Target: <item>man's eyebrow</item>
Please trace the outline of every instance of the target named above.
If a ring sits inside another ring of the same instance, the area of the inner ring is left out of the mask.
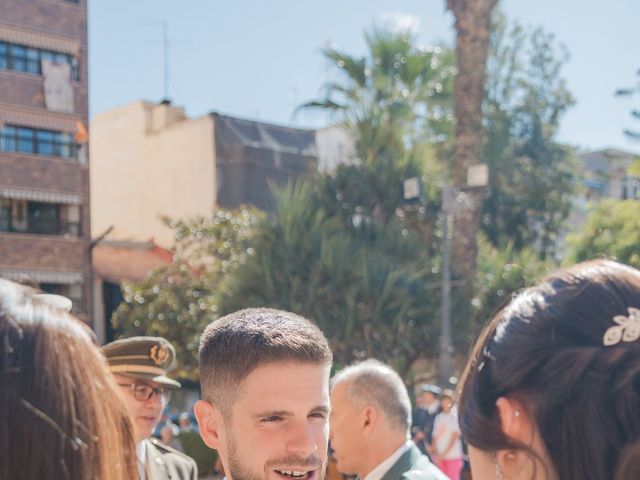
[[[276,416],[277,417],[290,417],[295,415],[292,411],[284,410],[266,410],[257,413],[253,415],[253,418],[263,418]],[[329,405],[319,405],[311,409],[309,413],[321,413],[328,414],[330,410]]]
[[[309,412],[312,413],[320,413],[329,414],[330,412],[330,407],[327,405],[320,405],[315,407]]]

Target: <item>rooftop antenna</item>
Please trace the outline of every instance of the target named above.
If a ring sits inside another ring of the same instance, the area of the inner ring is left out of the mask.
[[[163,88],[164,92],[164,96],[160,103],[164,105],[170,104],[171,102],[169,95],[169,79],[170,75],[169,60],[169,47],[168,28],[166,22],[162,22],[163,38],[163,56],[164,62],[163,66],[164,76],[164,83]]]

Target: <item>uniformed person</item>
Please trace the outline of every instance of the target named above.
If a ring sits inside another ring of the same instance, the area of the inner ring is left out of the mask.
[[[441,390],[438,386],[429,384],[422,384],[419,388],[416,400],[417,405],[412,414],[412,425],[411,430],[412,438],[422,453],[428,455],[428,446],[431,445],[433,428],[436,415],[440,412],[439,398]]]
[[[158,337],[132,337],[115,341],[104,346],[103,350],[108,361],[109,369],[113,374],[125,397],[136,428],[138,469],[140,480],[168,480],[197,479],[197,467],[193,459],[151,437],[169,400],[172,390],[180,389],[180,383],[168,377],[167,373],[174,364],[175,349],[166,339]]]

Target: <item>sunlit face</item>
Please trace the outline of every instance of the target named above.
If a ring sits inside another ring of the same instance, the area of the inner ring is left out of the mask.
[[[161,418],[165,404],[160,395],[154,394],[146,401],[137,400],[130,386],[131,383],[148,385],[154,388],[162,388],[162,385],[152,381],[138,379],[116,374],[114,376],[122,391],[128,407],[128,409],[135,426],[138,441],[150,437]]]
[[[347,380],[337,384],[331,391],[330,438],[332,447],[334,451],[333,455],[336,461],[336,466],[341,473],[349,475],[353,475],[358,473],[362,454],[360,450],[361,442],[358,418],[360,413],[356,406],[347,397],[346,393],[348,382]]]
[[[418,404],[423,406],[427,406],[427,407],[431,405],[435,402],[437,398],[436,397],[433,393],[429,392],[422,392],[419,396],[417,400]]]
[[[293,479],[308,480],[323,480],[327,456],[329,400],[328,386],[329,380],[329,366],[289,362],[268,364],[257,368],[240,384],[239,390],[231,409],[231,418],[225,420],[221,439],[220,452],[228,477],[233,480],[289,480]]]
[[[451,409],[453,403],[451,398],[447,397],[442,397],[440,401],[440,405],[442,409],[445,413],[449,413]]]

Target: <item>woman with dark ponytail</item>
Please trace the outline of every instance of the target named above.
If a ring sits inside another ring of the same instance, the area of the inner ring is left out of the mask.
[[[552,274],[536,286],[520,293],[488,325],[476,344],[462,379],[459,392],[459,419],[461,431],[468,444],[474,480],[496,479],[619,480],[640,479],[640,271],[612,261],[599,260],[579,264]]]

